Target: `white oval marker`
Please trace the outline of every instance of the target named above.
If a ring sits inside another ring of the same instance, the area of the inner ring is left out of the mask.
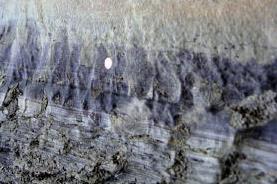
[[[112,66],[112,59],[108,57],[108,58],[105,59],[105,61],[104,65],[106,69],[110,69]]]

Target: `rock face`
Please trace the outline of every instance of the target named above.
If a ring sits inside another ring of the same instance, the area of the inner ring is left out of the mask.
[[[244,0],[238,1],[186,0],[154,1],[116,0],[20,0],[0,1],[0,169],[0,183],[150,183],[277,183],[277,56],[276,52],[277,44],[277,0]],[[104,62],[108,57],[113,61],[111,68],[105,68]]]

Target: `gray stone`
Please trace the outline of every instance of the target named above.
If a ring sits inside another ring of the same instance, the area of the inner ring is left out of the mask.
[[[115,0],[104,1],[98,0],[78,1],[74,0],[22,1],[14,0],[0,1],[0,177],[0,183],[134,183],[138,184],[193,183],[277,183],[277,138],[276,109],[277,77],[276,4],[275,0],[243,0],[237,1],[187,0],[153,1]],[[104,60],[109,57],[114,62],[110,69],[105,69]]]

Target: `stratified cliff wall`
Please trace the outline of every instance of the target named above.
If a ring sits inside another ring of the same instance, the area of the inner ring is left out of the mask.
[[[0,0],[0,178],[0,183],[181,183],[277,183],[277,119],[277,0],[271,0],[141,0]],[[111,58],[113,62],[111,69],[104,68],[105,58]]]

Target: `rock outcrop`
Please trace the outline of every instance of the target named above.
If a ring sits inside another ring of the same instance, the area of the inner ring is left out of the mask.
[[[276,0],[244,0],[238,1],[186,0],[154,1],[100,0],[36,0],[8,1],[0,0],[0,178],[1,183],[154,183],[277,183],[277,119],[277,69]],[[112,67],[107,69],[104,65],[105,58],[112,58]]]

